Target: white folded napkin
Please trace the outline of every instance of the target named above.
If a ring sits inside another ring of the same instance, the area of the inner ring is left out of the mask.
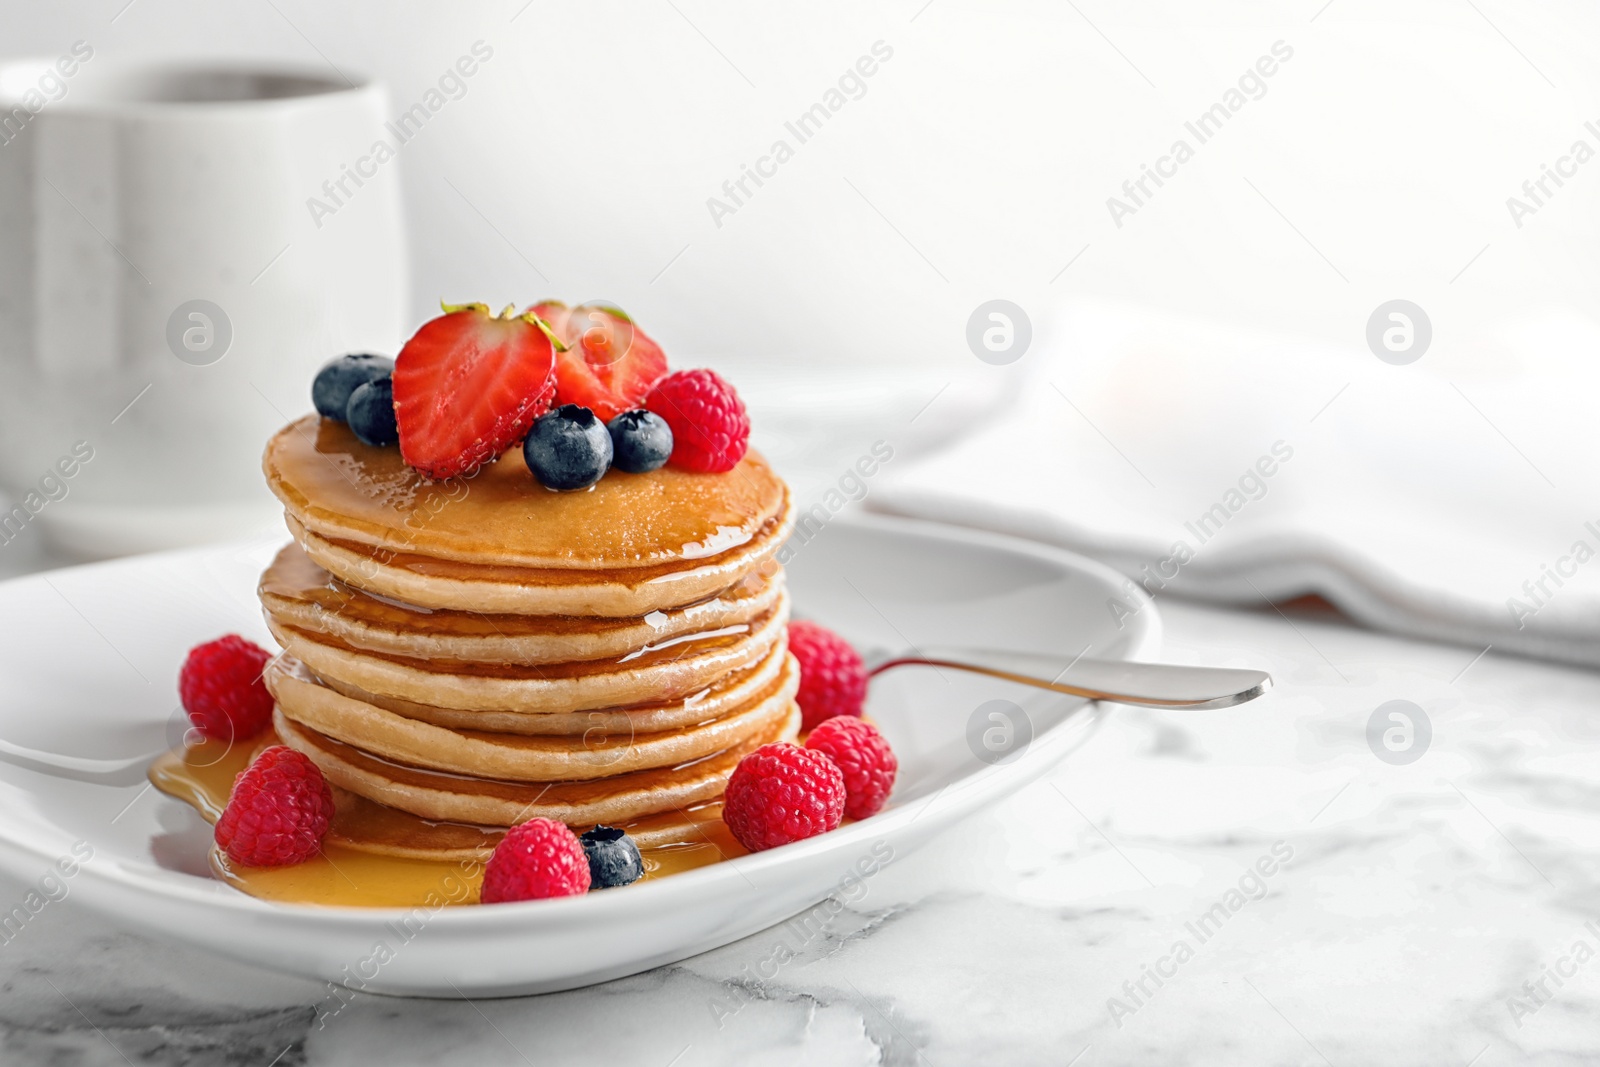
[[[876,509],[1001,531],[1065,546],[1109,562],[1159,597],[1172,594],[1259,605],[1317,592],[1365,624],[1402,633],[1589,665],[1600,665],[1600,428],[1593,413],[1600,394],[1600,324],[1558,311],[1459,335],[1438,322],[1429,352],[1409,366],[1381,362],[1357,335],[1347,344],[1251,333],[1124,306],[1076,303],[1067,311],[1048,350],[1028,353],[1028,381],[1015,405],[944,451],[895,466],[868,501]],[[1113,615],[1137,605],[1132,597],[1105,606]]]

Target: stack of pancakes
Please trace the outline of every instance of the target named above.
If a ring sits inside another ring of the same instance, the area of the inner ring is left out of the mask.
[[[271,630],[286,652],[267,669],[278,739],[314,759],[336,791],[335,841],[390,854],[432,856],[485,852],[505,828],[534,817],[556,818],[580,830],[601,823],[627,828],[642,847],[695,839],[704,823],[717,819],[725,781],[741,757],[760,745],[796,736],[798,669],[786,646],[787,596],[776,555],[793,521],[788,489],[754,452],[729,473],[705,474],[666,468],[639,476],[613,471],[589,490],[557,494],[537,484],[516,449],[471,479],[433,482],[403,464],[397,449],[365,447],[342,423],[311,416],[291,424],[269,441],[263,469],[295,539],[262,575],[259,593]]]

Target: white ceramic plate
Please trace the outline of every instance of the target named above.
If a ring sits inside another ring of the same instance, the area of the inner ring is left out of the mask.
[[[138,764],[118,776],[98,763],[158,751],[182,734],[174,678],[189,646],[233,630],[269,645],[255,599],[256,576],[278,546],[262,543],[166,553],[52,572],[0,583],[0,616],[8,620],[0,665],[0,867],[32,884],[53,871],[75,899],[151,935],[200,945],[238,959],[375,992],[449,996],[511,995],[566,989],[631,974],[723,945],[812,907],[889,857],[902,858],[948,824],[1021,788],[1086,741],[1099,723],[1100,708],[978,676],[908,667],[874,681],[868,711],[880,723],[901,761],[897,787],[884,813],[817,838],[644,884],[560,900],[424,911],[288,906],[257,901],[207,876],[208,827],[191,809],[146,787]],[[837,628],[864,649],[963,644],[1132,658],[1155,651],[1160,625],[1150,603],[1118,629],[1105,605],[1124,583],[1108,569],[1065,552],[1014,540],[907,520],[835,521],[796,550],[788,568],[797,612]],[[980,704],[1000,697],[1026,708],[1035,736],[1019,754],[994,766],[978,759],[968,741],[969,722]],[[76,774],[44,768],[18,754],[26,749],[85,760]],[[62,879],[55,864],[75,848],[93,856]]]

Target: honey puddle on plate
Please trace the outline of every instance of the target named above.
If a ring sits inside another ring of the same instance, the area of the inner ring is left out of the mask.
[[[210,863],[215,876],[254,897],[291,903],[383,907],[430,907],[478,903],[483,861],[500,835],[495,831],[465,825],[433,823],[344,793],[321,855],[297,865],[274,868],[243,867],[233,864],[213,846]],[[155,788],[191,805],[212,824],[220,817],[237,774],[244,770],[262,745],[231,746],[219,741],[204,741],[156,758],[148,774]],[[745,854],[718,817],[720,806],[713,803],[688,812],[696,821],[702,840],[643,849],[644,880],[652,880]],[[358,847],[363,842],[373,846],[408,841],[454,851],[459,858],[414,858],[383,854]]]

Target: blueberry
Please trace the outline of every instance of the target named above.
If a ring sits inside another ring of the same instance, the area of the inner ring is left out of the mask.
[[[600,825],[581,835],[580,839],[588,859],[591,877],[591,889],[602,889],[626,885],[640,879],[644,872],[642,858],[634,842],[622,829]]]
[[[390,375],[394,367],[393,360],[373,354],[356,353],[337,357],[323,366],[314,379],[312,387],[313,404],[318,413],[325,417],[344,421],[349,400],[355,389],[361,385]]]
[[[523,444],[524,457],[530,470],[541,484],[553,490],[576,490],[592,485],[604,475],[612,460],[612,440],[603,423],[587,408],[569,404],[555,409],[535,421]]]
[[[613,467],[629,473],[643,473],[658,469],[666,463],[672,452],[673,440],[670,426],[658,415],[643,408],[622,412],[614,417],[607,426],[612,442],[614,454]]]
[[[385,376],[359,385],[351,394],[344,417],[356,437],[367,445],[381,447],[393,445],[399,440],[393,401],[392,378]]]

